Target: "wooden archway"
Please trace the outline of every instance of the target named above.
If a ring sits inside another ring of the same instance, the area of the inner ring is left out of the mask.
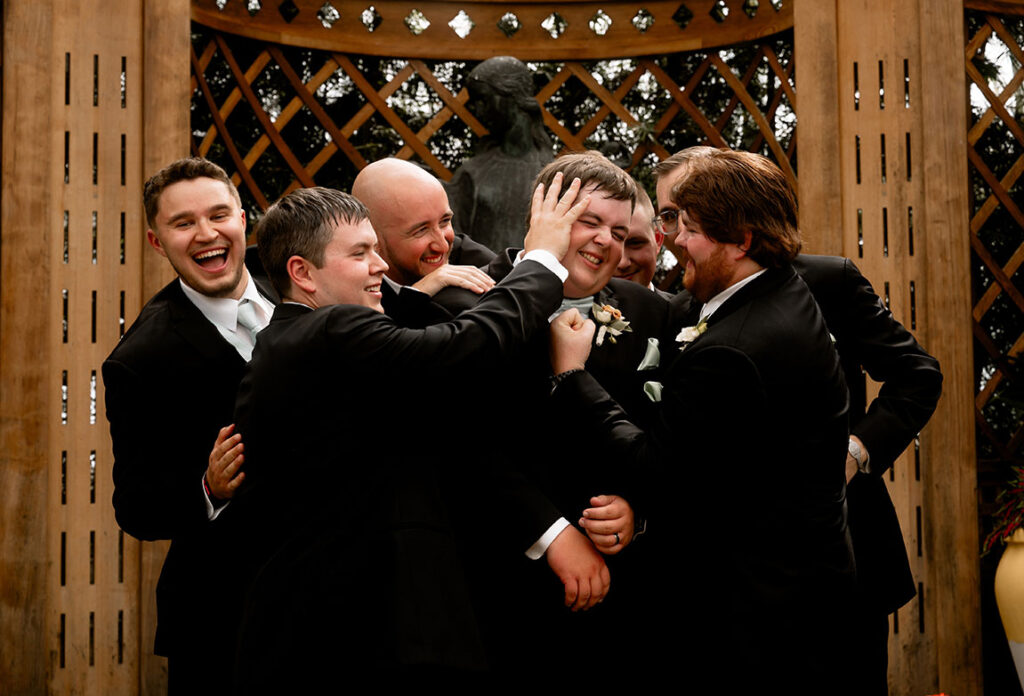
[[[0,686],[14,693],[159,693],[162,661],[152,658],[152,586],[163,555],[160,545],[140,544],[118,533],[110,508],[110,448],[102,411],[102,386],[94,378],[102,360],[144,303],[168,278],[168,268],[143,248],[140,190],[144,174],[190,151],[189,94],[202,88],[206,51],[190,52],[189,21],[267,42],[265,60],[284,68],[289,45],[316,46],[356,83],[359,76],[345,64],[353,53],[403,55],[408,73],[430,83],[429,61],[438,57],[475,60],[499,53],[564,62],[557,79],[589,80],[580,60],[629,56],[672,95],[665,112],[707,122],[704,132],[713,143],[719,114],[705,115],[683,80],[658,73],[657,56],[672,51],[709,50],[706,70],[730,83],[739,110],[769,112],[750,102],[742,68],[730,67],[716,47],[758,40],[792,26],[797,62],[771,67],[799,121],[799,149],[765,129],[761,145],[791,166],[801,196],[801,221],[811,252],[844,253],[856,260],[897,315],[941,361],[946,375],[944,399],[917,447],[900,459],[891,482],[922,591],[894,625],[891,678],[894,692],[980,694],[974,384],[971,372],[972,312],[968,266],[973,234],[986,220],[969,216],[965,59],[949,46],[965,46],[962,0],[890,4],[879,0],[760,0],[686,0],[644,3],[429,3],[298,0],[218,3],[214,0],[111,0],[80,4],[64,0],[9,0],[4,3],[2,199],[0,203],[0,495]],[[351,122],[319,118],[311,102],[316,72],[293,82],[293,98],[332,133],[333,151],[287,163],[298,186],[315,180],[332,157],[360,163],[343,145]],[[196,141],[230,132],[231,101],[250,103],[252,61],[235,69],[237,96],[208,104],[222,121]],[[279,117],[262,124],[267,142],[232,153],[232,171],[246,187],[254,156],[282,149],[271,131],[285,128]],[[602,117],[633,118],[618,89],[594,90]],[[472,133],[482,132],[462,106],[466,96],[450,90],[438,119],[463,120]],[[357,86],[373,111],[387,121],[385,86]],[[555,119],[547,123],[565,144],[587,139],[586,125],[571,131]],[[992,180],[993,205],[1005,205],[1013,174]],[[447,24],[463,10],[475,26],[464,39]],[[1021,3],[969,1],[983,11],[1018,11]],[[566,27],[556,39],[541,24],[556,11]],[[641,158],[665,156],[657,137],[644,143]],[[415,9],[430,23],[417,35],[405,21]],[[405,134],[411,157],[430,129]],[[520,27],[510,36],[498,26],[505,14],[513,14]],[[371,4],[379,22],[372,33],[360,19]],[[1020,261],[994,263],[1009,282]],[[317,14],[329,5],[338,14],[329,28]],[[994,291],[1018,300],[1012,281]],[[230,44],[213,38],[211,56]]]

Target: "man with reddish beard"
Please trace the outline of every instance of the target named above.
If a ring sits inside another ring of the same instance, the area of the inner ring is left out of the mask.
[[[659,413],[644,429],[636,427],[587,371],[593,325],[569,311],[552,325],[552,365],[558,377],[553,407],[571,416],[569,424],[580,438],[603,444],[607,454],[595,464],[625,487],[651,491],[663,497],[660,518],[673,529],[675,553],[664,558],[664,576],[682,578],[684,603],[666,602],[657,638],[677,647],[675,668],[701,670],[726,694],[761,689],[796,694],[853,693],[841,673],[846,657],[847,617],[854,579],[854,565],[845,516],[843,462],[846,448],[848,396],[831,338],[812,295],[790,265],[800,248],[794,195],[781,171],[760,155],[723,151],[695,160],[671,194],[681,222],[677,238],[687,257],[684,285],[702,305],[697,324],[678,333],[665,374]]]
[[[379,240],[380,255],[389,264],[383,287],[383,309],[401,325],[420,328],[449,320],[460,311],[474,305],[481,294],[494,286],[494,281],[478,268],[494,258],[493,252],[463,235],[456,235],[452,226],[453,214],[444,188],[434,176],[412,163],[394,158],[386,158],[373,163],[361,170],[353,183],[352,194],[368,207],[371,222]],[[444,306],[430,300],[442,289],[446,289]]]
[[[171,694],[226,693],[230,686],[230,669],[238,611],[231,612],[232,601],[240,608],[237,592],[219,596],[215,620],[211,620],[209,584],[232,588],[232,569],[224,561],[220,531],[213,522],[244,478],[236,437],[222,427],[231,422],[237,387],[254,345],[255,332],[267,324],[273,310],[273,290],[256,286],[245,266],[245,215],[236,189],[223,169],[207,160],[192,158],[174,162],[146,181],[144,192],[148,242],[167,259],[179,276],[149,301],[102,367],[108,416],[113,444],[114,513],[121,528],[142,540],[172,539],[157,588],[158,621],[155,652],[169,657],[169,684]],[[217,452],[211,456],[210,447],[217,440]]]
[[[540,335],[519,353],[495,365],[489,379],[481,381],[471,399],[487,406],[479,409],[475,420],[459,422],[460,445],[470,451],[484,452],[522,474],[552,502],[549,519],[537,529],[509,529],[499,523],[488,529],[471,523],[491,514],[488,500],[467,493],[457,502],[465,521],[460,525],[466,546],[473,550],[470,572],[484,624],[485,639],[504,677],[518,684],[526,673],[567,685],[587,647],[582,635],[590,629],[614,632],[628,613],[622,603],[630,594],[625,576],[613,567],[616,589],[606,602],[585,617],[557,611],[550,599],[557,590],[537,568],[536,560],[542,558],[549,542],[580,527],[603,553],[615,555],[631,542],[635,524],[628,493],[609,488],[584,465],[591,451],[587,444],[565,436],[561,427],[562,415],[548,410],[550,368],[547,359],[546,336]],[[630,412],[645,415],[652,406],[642,390],[651,373],[638,370],[651,344],[648,339],[661,337],[666,325],[668,304],[664,299],[636,284],[613,278],[628,231],[637,188],[630,176],[598,152],[565,155],[543,168],[534,183],[545,187],[578,178],[591,198],[587,209],[572,226],[568,248],[561,260],[568,272],[558,313],[571,306],[605,317],[607,327],[590,363]],[[484,269],[497,281],[507,276],[520,261],[520,249],[505,249]],[[560,660],[540,659],[534,648],[537,635],[557,634],[566,638],[559,644]],[[579,469],[563,477],[553,462],[564,459],[581,462]],[[471,461],[459,477],[474,482]],[[485,543],[484,532],[493,539],[500,533],[503,546]],[[508,601],[497,603],[488,601],[495,591]]]
[[[799,254],[792,265],[810,289],[834,338],[850,393],[850,428],[846,471],[849,524],[857,568],[857,593],[849,627],[850,665],[844,676],[856,694],[887,694],[888,615],[907,603],[916,593],[900,525],[882,475],[927,423],[941,394],[942,375],[938,363],[893,316],[851,260],[840,257]],[[719,152],[714,147],[696,146],[677,152],[656,166],[659,217],[667,223],[666,245],[685,266],[688,255],[676,243],[678,209],[672,198],[672,188],[685,176],[690,162]],[[683,291],[672,302],[677,324],[694,324],[701,304],[692,302],[691,293]],[[868,403],[864,372],[882,385],[876,398]]]

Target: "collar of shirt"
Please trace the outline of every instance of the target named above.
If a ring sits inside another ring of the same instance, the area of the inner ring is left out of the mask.
[[[735,283],[719,293],[712,298],[701,308],[698,323],[705,321],[727,301],[731,297],[743,287],[765,272],[768,269],[761,269],[761,270]]]
[[[581,298],[563,298],[562,302],[558,310],[547,319],[550,324],[557,316],[571,308],[576,308],[584,318],[589,317],[591,313],[596,296],[589,296]]]
[[[391,279],[385,275],[383,277],[384,282],[393,290],[396,295],[400,293],[404,288],[415,292],[423,292],[412,286],[402,285]]]
[[[242,299],[247,299],[255,303],[263,311],[264,319],[268,322],[273,312],[273,305],[259,293],[255,283],[246,270],[244,282],[247,284],[241,298],[237,300],[230,298],[209,297],[198,292],[179,279],[182,288],[186,296],[200,311],[206,319],[220,329],[234,333],[237,326],[238,305]]]

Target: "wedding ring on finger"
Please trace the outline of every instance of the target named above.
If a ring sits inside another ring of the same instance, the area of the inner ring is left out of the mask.
[[[619,534],[616,531],[614,534],[616,545],[622,544],[621,543],[621,542]]]

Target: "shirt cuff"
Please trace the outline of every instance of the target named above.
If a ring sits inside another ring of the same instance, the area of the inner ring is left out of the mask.
[[[561,517],[548,528],[548,529],[526,552],[527,557],[533,560],[537,560],[543,556],[550,545],[554,540],[565,528],[569,526],[569,522],[565,518]]]
[[[513,267],[517,266],[521,261],[527,260],[531,260],[539,263],[556,275],[563,284],[568,279],[568,272],[555,256],[546,250],[538,249],[527,252],[520,252],[517,256],[513,263]]]
[[[208,520],[212,521],[216,519],[222,511],[226,508],[230,501],[224,501],[220,505],[215,507],[212,501],[206,491],[205,478],[205,472],[203,479],[201,482]]]

